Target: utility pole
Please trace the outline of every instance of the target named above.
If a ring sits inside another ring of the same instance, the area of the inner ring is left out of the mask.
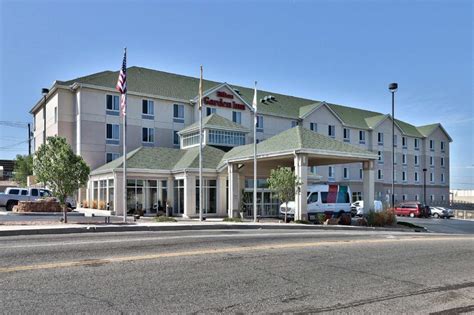
[[[28,123],[28,155],[31,156],[31,125],[32,124]]]

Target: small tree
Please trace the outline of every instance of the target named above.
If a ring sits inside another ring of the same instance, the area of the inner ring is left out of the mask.
[[[36,154],[33,163],[33,171],[37,175],[38,181],[43,183],[52,190],[53,194],[58,198],[60,203],[63,208],[64,222],[67,223],[67,208],[65,202],[67,197],[71,195],[80,188],[86,185],[90,171],[89,167],[80,156],[75,155],[70,145],[67,143],[65,138],[59,137],[49,137],[46,144],[41,145]]]
[[[32,155],[17,155],[15,161],[14,168],[13,173],[14,171],[14,180],[19,184],[22,186],[26,186],[27,184],[27,178],[28,176],[33,174],[33,159]]]
[[[268,180],[269,188],[272,190],[274,190],[280,200],[286,205],[285,218],[285,224],[287,220],[288,202],[295,199],[295,190],[300,184],[296,176],[289,167],[279,167],[276,169],[272,169],[270,176]]]

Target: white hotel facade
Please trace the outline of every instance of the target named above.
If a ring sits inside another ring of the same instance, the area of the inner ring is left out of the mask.
[[[307,174],[307,182],[339,183],[350,186],[353,200],[364,199],[364,174],[373,176],[372,198],[388,202],[392,180],[392,120],[390,115],[325,102],[289,96],[267,91],[258,91],[259,107],[257,138],[263,150],[269,150],[272,137],[285,138],[285,132],[293,128],[308,138],[307,129],[325,137],[308,140],[313,146],[310,151],[299,150],[290,163],[297,172]],[[197,202],[194,195],[196,186],[193,159],[179,167],[181,158],[188,158],[195,146],[195,124],[198,120],[197,98],[199,79],[137,67],[129,67],[128,71],[127,152],[135,152],[135,163],[145,168],[131,169],[127,180],[129,200],[128,209],[139,206],[144,210],[153,212],[167,201],[174,205],[176,215],[194,216]],[[77,155],[81,155],[93,170],[87,191],[83,189],[78,199],[107,203],[118,211],[121,206],[121,189],[120,166],[117,158],[122,155],[122,127],[119,112],[119,95],[115,89],[118,72],[106,71],[67,81],[55,81],[49,92],[34,105],[30,112],[34,119],[34,147],[36,151],[46,137],[58,135],[66,138]],[[217,160],[206,171],[206,201],[212,214],[225,215],[247,203],[253,187],[251,175],[244,168],[236,181],[230,161],[240,146],[253,143],[251,104],[253,89],[218,82],[204,80],[204,116],[212,115],[213,119],[208,118],[205,139],[210,155]],[[395,201],[424,199],[424,179],[426,179],[426,203],[448,200],[449,195],[449,145],[452,140],[440,123],[423,126],[414,126],[407,122],[395,120]],[[262,161],[258,193],[259,215],[270,216],[277,214],[278,201],[266,187],[265,182],[269,169],[287,163],[276,159],[278,146],[272,149],[272,157],[267,154]],[[242,160],[234,159],[236,171],[249,163],[242,155]],[[370,173],[362,166],[364,161],[370,162]],[[170,159],[168,164],[155,167],[153,163],[164,163],[164,159]],[[328,155],[323,155],[333,147],[341,147]],[[317,141],[322,141],[328,148],[319,148]],[[349,158],[351,149],[361,153]],[[187,200],[191,192],[194,200]],[[282,150],[290,144],[282,144]],[[334,156],[333,164],[328,156]],[[298,161],[297,153],[303,156]]]

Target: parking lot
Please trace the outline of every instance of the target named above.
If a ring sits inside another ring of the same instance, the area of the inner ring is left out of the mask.
[[[415,224],[421,226],[425,227],[428,231],[438,233],[461,234],[474,234],[474,220],[445,219],[427,218],[417,218],[401,217],[397,217],[397,220],[401,222],[407,222]]]

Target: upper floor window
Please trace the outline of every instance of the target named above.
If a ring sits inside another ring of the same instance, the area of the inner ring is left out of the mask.
[[[210,116],[212,114],[216,113],[216,110],[218,109],[211,107],[206,107],[206,116]]]
[[[407,147],[407,138],[403,136],[402,139],[402,147],[406,149]]]
[[[109,144],[119,144],[120,136],[120,125],[118,124],[106,124],[106,143]]]
[[[147,119],[154,119],[154,102],[151,100],[142,100],[142,118]]]
[[[119,110],[120,104],[119,106],[120,101],[120,97],[117,95],[106,95],[106,114],[109,115],[114,115],[118,116],[119,114]]]
[[[257,115],[257,126],[256,124],[257,131],[262,132],[263,132],[264,125],[263,116],[259,115]]]
[[[311,122],[310,125],[310,130],[311,130],[315,132],[317,132],[317,123],[315,123]]]
[[[429,157],[430,165],[430,166],[434,166],[434,157],[432,156]]]
[[[419,150],[419,140],[420,139],[416,138],[414,140],[414,148],[415,150]]]
[[[429,140],[429,146],[431,151],[434,151],[434,147],[435,145],[434,140]]]
[[[173,121],[176,122],[180,123],[184,123],[184,105],[178,104],[174,104],[173,107]]]
[[[183,143],[183,148],[193,145],[199,144],[199,134],[197,131],[196,133],[192,133],[185,136],[184,135],[182,139]]]
[[[57,123],[58,121],[58,109],[56,106],[54,109],[54,123]]]
[[[445,166],[445,162],[444,157],[441,157],[440,160],[441,167],[444,167]]]
[[[415,182],[419,182],[419,177],[418,172],[415,172],[414,175],[414,180]]]
[[[335,177],[335,167],[333,166],[329,166],[328,169],[328,178],[330,179],[334,179]]]
[[[359,170],[359,179],[361,179],[362,181],[363,177],[363,170],[361,167]]]
[[[344,179],[348,179],[349,177],[349,169],[346,167],[344,167],[343,170],[343,175]]]
[[[414,155],[414,164],[415,166],[419,166],[419,156],[418,155]]]
[[[379,163],[383,163],[384,162],[384,158],[383,151],[378,151],[378,161]]]
[[[118,153],[113,153],[107,152],[106,155],[106,163],[108,163],[120,157],[120,154]]]
[[[359,143],[361,144],[365,144],[365,137],[366,139],[365,135],[366,135],[365,131],[361,130],[359,132]]]
[[[173,144],[174,146],[178,146],[180,145],[180,141],[178,131],[174,130],[173,133]]]
[[[398,143],[398,139],[397,135],[393,135],[393,144],[396,148]]]
[[[233,111],[232,114],[232,121],[235,123],[241,124],[241,112],[239,112]]]
[[[145,143],[154,143],[154,128],[148,128],[144,127],[143,129],[142,127],[142,142]]]
[[[350,142],[350,129],[346,128],[344,128],[343,131],[343,138],[345,142]]]
[[[441,182],[444,183],[445,183],[445,178],[444,173],[441,173]]]
[[[407,155],[406,154],[402,154],[402,164],[405,165],[407,164]]]
[[[430,182],[434,182],[434,173],[432,172],[430,172]]]
[[[406,171],[402,171],[402,181],[405,181],[403,182],[407,181],[407,175]]]
[[[377,176],[379,180],[382,180],[383,178],[383,170],[379,169],[377,172]]]
[[[441,152],[445,152],[445,143],[446,142],[442,141],[440,143]]]
[[[380,132],[378,132],[378,136],[377,140],[378,138],[378,143],[379,145],[383,145],[384,141],[384,134]]]
[[[209,134],[208,139],[210,144],[221,145],[231,146],[235,146],[244,145],[245,143],[245,134],[240,132],[236,132],[217,130],[209,130]]]
[[[333,139],[335,136],[335,125],[328,125],[328,136],[332,137]]]

